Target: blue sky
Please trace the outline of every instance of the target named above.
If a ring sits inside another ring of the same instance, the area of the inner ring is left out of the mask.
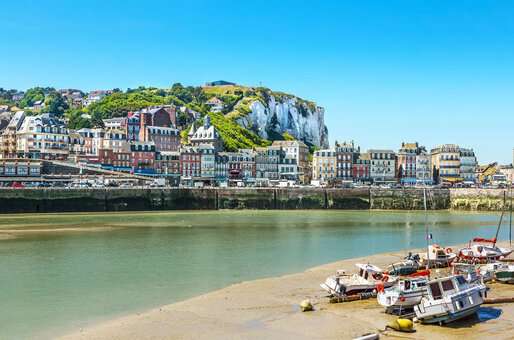
[[[512,163],[514,103],[514,2],[508,1],[300,1],[229,1],[225,0],[165,1],[18,1],[2,2],[0,17],[2,40],[0,46],[0,87],[24,89],[35,85],[86,89],[147,86],[169,86],[175,82],[191,85],[199,85],[211,80],[224,79],[247,85],[262,85],[310,99],[325,107],[331,141],[354,140],[364,148],[398,148],[402,141],[418,141],[429,147],[443,143],[454,143],[475,148],[481,163],[498,160],[504,163]]]

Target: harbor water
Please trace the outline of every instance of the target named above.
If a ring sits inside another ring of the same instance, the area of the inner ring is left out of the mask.
[[[96,322],[178,301],[243,281],[301,271],[310,267],[338,260],[403,249],[417,248],[425,246],[425,213],[419,212],[350,211],[195,211],[195,212],[51,214],[0,215],[0,339],[51,338]],[[464,243],[476,236],[494,237],[499,216],[492,213],[445,212],[429,212],[427,219],[434,242],[444,245]],[[508,221],[500,232],[500,239],[508,239]]]

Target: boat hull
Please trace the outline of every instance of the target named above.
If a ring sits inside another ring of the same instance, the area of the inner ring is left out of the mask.
[[[391,293],[385,292],[377,294],[377,299],[378,303],[387,309],[394,308],[392,309],[399,308],[411,308],[416,305],[419,304],[422,298],[426,293],[426,292],[419,291],[419,292],[404,293],[398,294]]]
[[[504,283],[508,283],[510,284],[514,283],[514,271],[497,271],[495,274],[495,278],[496,280]]]
[[[455,313],[447,313],[436,315],[431,316],[420,319],[421,323],[428,324],[441,323],[445,324],[450,323],[469,316],[475,314],[479,310],[480,306],[478,305],[465,310],[460,311]]]

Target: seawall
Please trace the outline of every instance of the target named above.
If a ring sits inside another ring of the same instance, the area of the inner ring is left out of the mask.
[[[348,189],[316,188],[219,188],[197,189],[176,188],[128,189],[53,189],[0,189],[0,213],[10,213],[118,211],[167,210],[261,209],[349,209],[358,210],[377,209],[420,210],[424,209],[423,189],[405,189],[359,188]],[[503,198],[505,190],[499,189],[428,189],[426,193],[427,197],[427,208],[431,210],[448,209],[478,211],[497,211],[503,209]],[[507,209],[510,200],[507,192]]]

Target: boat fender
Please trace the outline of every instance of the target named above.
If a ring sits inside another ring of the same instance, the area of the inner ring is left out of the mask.
[[[447,254],[451,254],[453,252],[452,248],[448,247],[447,249],[446,247],[446,252]]]
[[[307,299],[302,301],[301,300],[300,307],[302,312],[313,311],[313,306],[309,299]]]
[[[408,319],[399,318],[389,323],[386,327],[386,329],[391,329],[402,332],[415,332],[414,326],[412,321]]]

